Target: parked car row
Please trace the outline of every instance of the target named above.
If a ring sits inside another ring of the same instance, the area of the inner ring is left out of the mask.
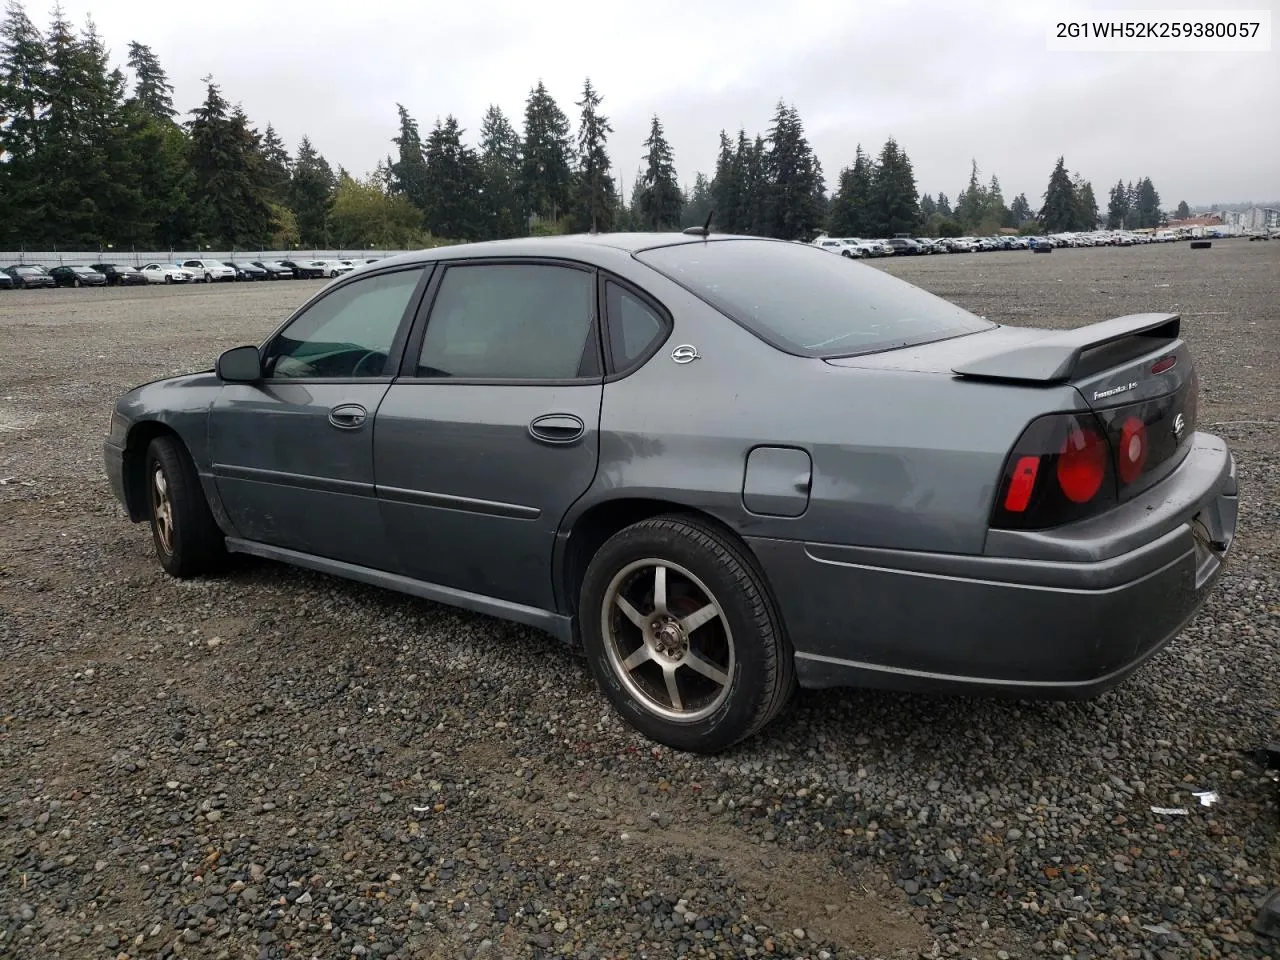
[[[835,238],[824,235],[814,240],[813,245],[848,258],[864,258],[895,255],[983,252],[998,250],[1032,250],[1050,248],[1114,245],[1122,246],[1187,239],[1186,235],[1171,231],[1144,233],[1116,230],[1090,232],[1060,233],[1047,236],[1002,235],[977,237],[969,236],[944,238],[898,237],[891,239],[867,240],[856,238]]]
[[[140,266],[118,263],[106,263],[61,265],[49,268],[39,264],[15,264],[0,270],[0,289],[26,289],[61,286],[103,286],[290,279],[332,279],[378,259],[338,259],[223,261],[206,258],[194,258],[171,263],[153,262]]]

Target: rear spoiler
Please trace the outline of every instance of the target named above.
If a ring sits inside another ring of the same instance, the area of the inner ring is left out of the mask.
[[[1064,382],[1069,380],[1088,351],[1132,337],[1176,339],[1180,330],[1180,314],[1145,313],[1121,316],[1072,329],[1051,332],[1027,344],[989,355],[976,358],[952,369],[957,376],[981,379],[1044,383]]]

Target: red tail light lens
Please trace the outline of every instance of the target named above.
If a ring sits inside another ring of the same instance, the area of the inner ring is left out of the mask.
[[[1117,503],[1116,468],[1107,436],[1092,413],[1047,415],[1034,421],[1023,431],[1006,462],[998,489],[991,523],[993,527],[1009,529],[1045,529],[1098,514]]]
[[[1070,428],[1060,450],[1056,466],[1057,478],[1063,494],[1072,502],[1078,504],[1087,503],[1097,494],[1106,478],[1108,453],[1108,446],[1098,432],[1076,424]]]

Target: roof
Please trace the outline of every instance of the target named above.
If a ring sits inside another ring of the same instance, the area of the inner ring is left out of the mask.
[[[424,249],[401,254],[378,261],[379,265],[484,256],[528,256],[597,259],[631,254],[654,247],[731,240],[750,240],[779,243],[789,242],[770,238],[732,234],[712,234],[706,237],[670,231],[666,232],[632,232],[558,235],[538,237],[525,237],[465,243]]]

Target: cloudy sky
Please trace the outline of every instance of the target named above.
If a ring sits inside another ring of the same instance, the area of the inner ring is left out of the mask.
[[[486,105],[496,103],[518,122],[530,88],[540,77],[574,122],[584,76],[591,76],[614,128],[609,154],[629,194],[652,114],[659,114],[672,144],[682,183],[713,170],[720,128],[764,133],[779,98],[797,107],[831,184],[860,143],[875,151],[892,135],[912,158],[921,191],[955,196],[966,183],[972,157],[983,175],[998,174],[1007,200],[1023,190],[1037,207],[1056,157],[1094,183],[1102,204],[1115,181],[1151,176],[1165,205],[1280,199],[1280,123],[1273,106],[1280,85],[1280,52],[1192,53],[1049,52],[1046,48],[1047,24],[1099,10],[1210,7],[1217,0],[1097,0],[877,0],[873,2],[746,0],[579,0],[430,2],[426,0],[227,0],[206,4],[141,4],[134,0],[63,0],[63,9],[78,26],[92,15],[115,60],[123,62],[130,39],[151,45],[176,86],[176,105],[185,112],[201,99],[206,74],[263,129],[269,120],[292,146],[306,133],[332,163],[363,174],[391,148],[400,101],[427,131],[437,118],[453,112],[473,138]],[[27,11],[43,29],[54,0],[24,0]],[[1230,6],[1275,11],[1278,0],[1240,0]]]

